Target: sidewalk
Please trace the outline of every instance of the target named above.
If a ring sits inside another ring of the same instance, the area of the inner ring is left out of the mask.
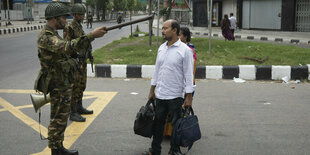
[[[260,41],[267,41],[288,43],[303,44],[310,44],[310,32],[296,32],[278,31],[256,30],[247,30],[239,29],[241,30],[235,32],[235,35],[236,39],[240,39]],[[5,22],[2,21],[2,23],[0,27],[0,35],[13,33],[34,30],[39,29],[43,27],[45,20],[40,20],[42,21],[33,21],[32,20],[30,24],[27,24],[27,21],[11,21],[12,25],[6,26],[5,27]],[[189,27],[194,37],[208,37],[208,33],[209,31],[207,27],[193,27],[191,26]],[[222,34],[221,33],[221,29],[218,27],[212,27],[212,37],[217,38],[223,38]],[[153,20],[153,27],[157,27],[157,18]],[[159,25],[159,28],[161,28],[163,22],[161,17]]]
[[[43,25],[45,25],[44,21],[31,21],[30,20],[29,25],[27,21],[11,21],[11,25],[6,26],[4,21],[1,22],[0,31],[0,35],[10,34],[13,33],[29,31],[36,30],[43,28]]]
[[[310,32],[298,32],[278,31],[257,30],[247,30],[240,29],[240,30],[235,32],[235,38],[238,39],[254,40],[263,41],[273,41],[287,43],[294,43],[299,44],[297,43],[304,44],[310,44]],[[190,31],[191,31],[193,36],[196,37],[208,37],[209,30],[208,27],[197,27],[189,26]],[[213,38],[223,38],[222,33],[220,27],[212,27],[212,31],[211,33]],[[153,26],[157,28],[157,19],[154,19],[153,24]],[[161,28],[163,23],[162,19],[160,19],[159,26],[159,28]]]

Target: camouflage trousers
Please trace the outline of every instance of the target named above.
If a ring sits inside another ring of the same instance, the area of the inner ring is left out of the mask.
[[[77,106],[75,105],[79,102],[82,102],[83,95],[83,91],[84,92],[86,88],[87,76],[87,63],[85,62],[86,63],[82,63],[81,67],[80,65],[80,69],[81,73],[80,71],[78,79],[75,83],[74,81],[73,89],[72,102],[73,106]]]
[[[52,149],[56,149],[62,146],[62,142],[64,141],[64,135],[70,111],[70,107],[72,94],[72,85],[68,84],[68,86],[64,86],[59,88],[54,88],[50,93],[51,100],[51,104],[50,123],[48,127],[48,147]]]

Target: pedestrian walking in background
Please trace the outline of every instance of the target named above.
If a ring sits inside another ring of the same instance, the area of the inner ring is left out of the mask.
[[[235,39],[231,32],[230,27],[230,22],[228,18],[228,16],[226,13],[224,16],[224,19],[222,19],[221,24],[222,35],[224,36],[225,40],[233,40]]]
[[[72,96],[72,91],[73,83],[76,79],[77,68],[78,62],[70,56],[82,48],[87,48],[91,42],[96,38],[102,37],[106,32],[104,26],[96,29],[90,33],[77,38],[70,41],[66,41],[58,34],[57,30],[64,29],[66,23],[66,19],[70,14],[70,12],[66,5],[57,2],[53,2],[46,7],[45,14],[45,18],[47,22],[40,32],[37,38],[38,55],[41,67],[38,78],[44,85],[40,90],[38,87],[34,89],[41,92],[43,92],[45,96],[48,92],[51,98],[50,123],[48,127],[48,146],[51,150],[52,155],[60,155],[64,154],[69,155],[78,155],[78,151],[65,149],[63,145],[65,131],[69,115]],[[35,86],[38,86],[37,81],[37,79]]]
[[[151,148],[146,152],[142,154],[147,155],[161,155],[161,145],[163,138],[164,127],[166,120],[167,114],[170,113],[172,117],[172,126],[175,126],[176,120],[182,117],[182,105],[188,106],[192,106],[193,78],[193,53],[189,47],[178,38],[180,30],[180,26],[176,20],[168,20],[163,23],[162,34],[163,38],[167,41],[160,46],[158,50],[155,66],[154,74],[151,82],[151,86],[149,94],[148,99],[156,99],[156,104],[154,126],[154,133]],[[175,155],[180,152],[180,148],[170,139],[170,146],[169,155]],[[184,99],[184,93],[185,95],[185,102]]]
[[[229,17],[230,25],[230,29],[232,33],[233,37],[235,32],[235,31],[237,27],[236,21],[237,23],[236,18],[233,14],[234,13],[230,13],[230,19]]]
[[[91,44],[87,44],[90,45],[85,48],[81,48],[73,54],[70,56],[78,61],[78,76],[76,81],[74,81],[73,89],[73,93],[71,107],[70,120],[72,121],[81,122],[85,122],[86,120],[87,119],[80,115],[83,114],[93,114],[93,112],[94,111],[85,109],[82,105],[83,92],[84,92],[86,88],[87,72],[87,59],[89,59],[92,63],[93,61],[92,50]],[[67,24],[63,31],[64,39],[68,41],[81,37],[85,34],[83,30],[82,24],[81,24],[84,19],[86,8],[83,4],[79,3],[75,3],[72,7],[71,11],[73,15],[73,20],[71,23]]]
[[[87,28],[90,28],[88,27],[92,28],[93,16],[91,12],[89,11],[87,15]]]

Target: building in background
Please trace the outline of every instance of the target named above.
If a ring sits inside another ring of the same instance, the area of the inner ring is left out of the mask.
[[[238,27],[245,29],[257,29],[268,30],[291,31],[310,32],[310,0],[213,0],[212,25],[215,26],[219,26],[222,18],[226,14],[234,13],[237,19]],[[207,0],[193,0],[193,26],[197,26],[206,27],[208,24]]]
[[[10,10],[9,9],[10,15],[10,19],[13,20],[45,20],[45,9],[50,2],[54,1],[58,1],[66,3],[72,3],[85,2],[85,0],[1,0],[1,17],[2,21],[4,21],[8,19],[7,2],[9,2],[9,6]]]

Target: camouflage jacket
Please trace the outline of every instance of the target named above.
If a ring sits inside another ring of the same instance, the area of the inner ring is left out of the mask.
[[[78,38],[86,34],[84,32],[83,29],[81,23],[74,19],[71,23],[67,24],[63,31],[64,39],[68,41]],[[80,61],[82,61],[86,63],[86,59],[90,57],[92,57],[91,50],[92,52],[92,47],[90,43],[89,46],[85,48],[80,48],[76,50],[79,50],[74,53],[78,53],[78,56],[72,55],[71,56],[75,58],[78,57],[80,58]],[[86,51],[88,50],[89,50],[87,54]]]
[[[91,13],[87,14],[87,19],[88,21],[92,21],[93,19],[93,17]]]
[[[57,32],[47,25],[46,24],[39,34],[37,39],[38,55],[40,61],[41,69],[37,78],[35,85],[35,90],[38,90],[42,92],[47,93],[47,91],[50,81],[60,81],[60,83],[72,83],[73,79],[70,80],[71,77],[76,77],[71,75],[75,71],[71,71],[77,68],[77,62],[69,56],[79,49],[89,47],[90,42],[94,40],[94,37],[90,34],[84,35],[78,38],[74,39],[70,41],[66,41],[62,38],[61,38]],[[38,88],[40,84],[41,89]]]

